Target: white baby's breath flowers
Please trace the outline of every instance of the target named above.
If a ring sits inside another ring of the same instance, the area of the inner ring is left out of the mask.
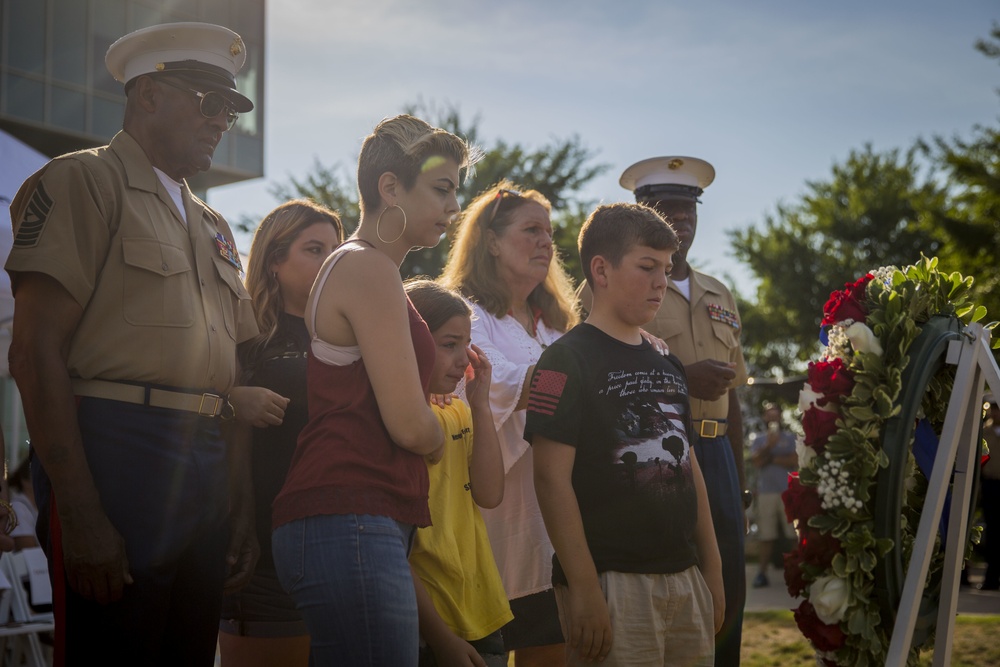
[[[848,319],[830,326],[827,332],[827,336],[828,344],[822,355],[824,360],[830,360],[834,358],[839,358],[848,363],[853,355],[853,349],[846,332],[848,327],[854,323],[853,319]]]
[[[888,265],[869,271],[873,276],[872,282],[878,283],[888,288],[892,286],[892,276],[897,269],[898,268],[892,265]]]
[[[850,511],[857,511],[863,507],[863,503],[854,497],[854,489],[850,484],[850,475],[844,468],[842,460],[829,459],[819,464],[816,470],[819,480],[817,491],[820,497],[822,509],[829,511],[840,508]]]

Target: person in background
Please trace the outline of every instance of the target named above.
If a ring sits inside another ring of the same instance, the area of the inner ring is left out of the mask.
[[[721,564],[704,482],[693,447],[689,404],[683,368],[675,355],[663,355],[644,339],[641,327],[655,315],[666,290],[671,258],[678,244],[676,234],[652,208],[632,203],[599,206],[584,223],[579,238],[581,263],[594,297],[588,318],[543,352],[533,372],[525,432],[535,454],[535,483],[542,512],[556,552],[553,579],[571,666],[599,661],[607,665],[713,665],[714,637],[725,615]]]
[[[256,230],[250,250],[245,284],[251,297],[259,334],[239,346],[244,394],[262,387],[268,391],[259,400],[274,402],[274,411],[261,414],[256,428],[249,424],[239,426],[239,446],[251,448],[251,476],[254,494],[256,534],[261,553],[250,581],[241,589],[224,597],[219,638],[221,664],[249,667],[308,665],[309,638],[306,626],[291,597],[279,585],[271,551],[271,505],[284,482],[300,431],[307,422],[306,360],[309,346],[309,335],[303,319],[310,289],[325,259],[343,240],[343,227],[337,214],[325,207],[302,199],[285,202],[266,215]],[[247,413],[237,405],[237,415]]]
[[[32,470],[39,510],[38,535],[48,554],[56,622],[55,665],[214,665],[222,591],[247,579],[257,554],[252,532],[248,479],[230,479],[221,421],[234,415],[226,397],[237,380],[236,345],[257,333],[232,232],[221,215],[193,196],[184,179],[211,168],[214,150],[241,113],[252,111],[253,103],[236,89],[236,75],[246,60],[245,44],[234,31],[202,22],[150,26],[124,36],[109,47],[104,61],[114,79],[123,83],[126,99],[122,130],[106,146],[54,158],[24,183],[11,206],[15,237],[6,265],[16,299],[9,367],[21,394],[34,457]]]
[[[421,667],[470,663],[478,667],[506,667],[507,659],[500,628],[513,619],[478,507],[493,508],[503,499],[504,477],[502,457],[489,403],[490,363],[479,348],[471,344],[471,308],[461,296],[428,279],[406,281],[406,293],[428,326],[436,345],[436,359],[430,382],[431,394],[450,395],[465,378],[465,402],[454,396],[449,403],[432,405],[445,435],[440,447],[427,457],[430,482],[429,494],[432,525],[418,530],[410,560],[415,576],[421,632],[425,645],[421,647]]]
[[[1000,408],[995,397],[987,394],[986,401],[989,406],[987,419],[983,426],[983,436],[990,450],[990,460],[982,467],[980,501],[986,526],[985,531],[985,554],[987,565],[984,580],[978,584],[978,589],[994,591],[1000,589]]]
[[[404,292],[398,267],[413,247],[435,247],[460,209],[457,198],[461,170],[470,163],[470,150],[463,140],[410,115],[384,119],[363,142],[357,167],[362,216],[356,234],[330,255],[316,279],[306,306],[306,324],[311,340],[307,365],[309,422],[300,434],[285,483],[272,505],[272,551],[280,583],[296,602],[310,632],[310,664],[415,667],[418,661],[419,635],[416,593],[407,557],[416,527],[429,525],[427,468],[423,456],[439,448],[444,434],[428,402],[428,384],[435,357],[434,339]]]
[[[798,469],[795,434],[782,428],[780,407],[772,403],[765,403],[763,415],[766,431],[755,438],[751,446],[751,461],[757,470],[756,491],[756,521],[758,528],[758,572],[752,583],[754,588],[769,586],[767,570],[772,558],[774,545],[780,533],[788,540],[794,541],[796,537],[794,526],[788,522],[781,496],[788,486],[788,473]]]
[[[523,435],[529,381],[535,364],[543,350],[579,321],[570,281],[553,247],[549,201],[536,191],[522,191],[504,180],[476,197],[467,207],[439,282],[473,301],[472,341],[482,350],[493,368],[489,402],[501,445],[505,475],[504,499],[497,508],[483,511],[489,537],[514,618],[503,630],[505,648],[513,652],[516,667],[548,667],[564,663],[565,651],[551,579],[552,546],[547,535],[534,489],[531,450]]]

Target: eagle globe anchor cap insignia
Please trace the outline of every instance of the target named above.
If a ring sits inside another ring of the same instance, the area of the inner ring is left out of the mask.
[[[638,201],[676,197],[696,200],[715,179],[715,168],[705,160],[686,156],[662,156],[642,160],[628,167],[622,174],[619,181],[622,187],[634,193]]]

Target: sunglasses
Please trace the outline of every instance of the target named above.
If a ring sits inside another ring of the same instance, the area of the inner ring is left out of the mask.
[[[488,227],[492,225],[499,209],[500,205],[504,198],[509,196],[512,197],[522,198],[524,195],[521,193],[513,190],[505,189],[499,189],[495,198],[495,202],[487,222]]]
[[[227,99],[220,93],[213,91],[204,93],[176,83],[168,79],[162,78],[157,80],[179,90],[192,93],[200,99],[199,109],[201,114],[206,118],[214,118],[225,111],[226,114],[227,130],[232,129],[239,115],[236,111],[232,109]]]

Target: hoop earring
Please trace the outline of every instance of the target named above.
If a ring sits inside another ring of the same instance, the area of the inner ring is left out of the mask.
[[[380,214],[376,223],[376,235],[381,242],[388,245],[394,243],[400,239],[405,231],[407,220],[405,212],[399,205],[393,205],[385,208]],[[387,241],[381,236],[380,229],[380,225],[383,215],[392,208],[396,208],[399,209],[403,216],[403,227],[398,236],[391,241]]]

